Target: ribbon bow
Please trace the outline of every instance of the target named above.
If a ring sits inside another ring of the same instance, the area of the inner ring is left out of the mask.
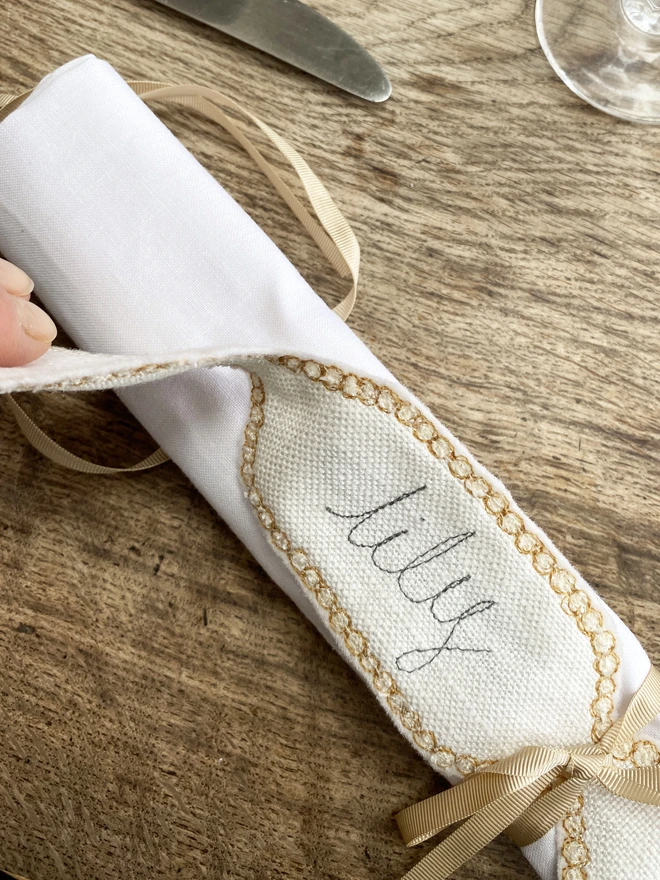
[[[402,880],[444,880],[504,830],[520,846],[531,844],[542,837],[568,813],[579,794],[590,785],[599,784],[616,796],[660,807],[660,767],[629,768],[614,765],[614,755],[660,713],[660,671],[653,667],[620,720],[614,724],[599,743],[581,745],[570,749],[538,747],[525,747],[515,754],[486,767],[450,789],[403,810],[395,817],[407,846],[417,845],[459,821],[464,823],[406,874]]]

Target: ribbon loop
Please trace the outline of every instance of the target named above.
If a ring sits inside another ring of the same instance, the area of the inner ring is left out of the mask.
[[[621,718],[598,744],[588,743],[569,749],[548,748],[540,746],[527,747],[475,773],[453,788],[403,810],[396,817],[404,840],[409,847],[416,845],[458,822],[464,823],[406,874],[402,880],[444,880],[504,830],[520,846],[526,846],[540,839],[567,814],[575,800],[588,786],[599,784],[616,796],[660,807],[660,767],[633,769],[615,765],[614,755],[619,747],[630,740],[660,713],[660,671],[652,667],[646,679]]]
[[[198,85],[178,85],[148,81],[131,81],[127,83],[144,102],[157,101],[173,103],[192,108],[225,128],[252,158],[340,276],[351,279],[352,285],[346,296],[333,310],[343,321],[347,320],[356,302],[360,265],[360,247],[354,232],[323,184],[296,150],[273,129],[234,100],[213,89]],[[60,465],[79,472],[97,475],[112,475],[146,470],[168,461],[169,457],[161,448],[131,467],[107,467],[84,459],[65,449],[39,428],[16,400],[9,396],[8,403],[26,439],[43,455]],[[315,214],[311,214],[282,178],[277,170],[262,154],[232,117],[226,114],[222,108],[228,108],[247,119],[259,128],[289,163],[299,178]],[[0,94],[0,122],[23,103],[33,91],[18,94]]]

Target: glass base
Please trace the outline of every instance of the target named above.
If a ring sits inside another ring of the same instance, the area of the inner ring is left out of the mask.
[[[541,46],[555,72],[574,93],[597,108],[626,120],[651,124],[660,124],[660,0],[536,0],[536,25]]]

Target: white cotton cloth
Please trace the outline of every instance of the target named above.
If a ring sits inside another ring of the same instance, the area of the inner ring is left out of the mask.
[[[354,362],[357,368],[392,378],[369,350],[313,292],[287,258],[106,63],[88,55],[73,61],[48,76],[29,99],[3,122],[1,171],[4,194],[0,208],[3,253],[29,271],[49,311],[78,345],[92,351],[157,354],[175,349],[210,346],[298,347]],[[122,392],[123,401],[192,480],[269,573],[318,625],[318,614],[289,571],[274,556],[247,502],[236,463],[248,411],[247,378],[227,368],[182,377],[163,386]],[[30,151],[24,149],[26,128],[30,133]],[[13,164],[22,156],[22,169]]]
[[[147,363],[172,351],[208,349],[312,354],[321,362],[342,364],[411,397],[346,325],[315,294],[283,254],[106,63],[88,55],[71,62],[46,78],[29,98],[0,125],[0,250],[30,274],[47,308],[82,349],[120,356],[144,356]],[[325,635],[327,625],[282,558],[274,552],[247,499],[239,471],[244,428],[249,412],[249,382],[245,374],[227,366],[195,371],[146,385],[128,387],[119,392],[127,406],[188,476],[269,573]],[[621,712],[643,681],[650,663],[634,635],[609,611],[621,661],[615,707]],[[564,837],[557,828],[524,852],[544,880],[554,880],[565,867],[557,852]],[[16,377],[41,376],[49,358],[23,372],[0,370],[0,392],[20,383]],[[532,527],[562,564],[569,565],[536,526]],[[607,859],[594,880],[623,880],[608,873]],[[657,723],[646,732],[657,740],[660,728]],[[580,585],[599,604],[588,585]]]

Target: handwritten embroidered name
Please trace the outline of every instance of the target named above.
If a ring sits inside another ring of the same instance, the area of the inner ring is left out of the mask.
[[[341,513],[326,506],[326,511],[333,516],[353,522],[346,538],[352,546],[369,550],[372,563],[379,571],[395,577],[395,583],[406,599],[415,604],[429,602],[429,611],[442,629],[443,637],[440,643],[428,648],[418,648],[404,652],[396,660],[398,669],[410,673],[415,672],[430,664],[444,653],[456,651],[473,654],[489,653],[490,648],[457,643],[458,637],[468,620],[491,610],[497,603],[491,599],[482,599],[468,605],[459,612],[447,615],[447,600],[455,598],[454,591],[467,587],[471,580],[469,573],[439,587],[435,577],[419,577],[420,570],[474,538],[476,533],[472,531],[461,532],[441,539],[421,551],[410,549],[415,546],[415,534],[426,521],[414,507],[428,487],[423,485],[367,510],[356,513]],[[395,521],[402,523],[397,528]]]

